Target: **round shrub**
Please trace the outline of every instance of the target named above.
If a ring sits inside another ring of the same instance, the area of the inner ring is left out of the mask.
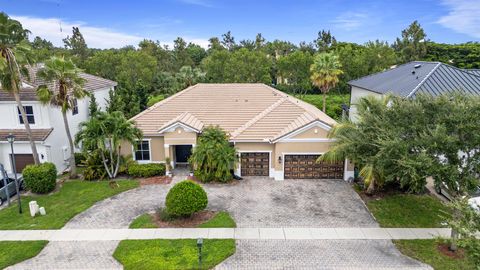
[[[57,172],[55,164],[46,162],[48,163],[44,163],[37,165],[30,165],[26,166],[22,172],[24,183],[25,181],[26,188],[30,190],[35,193],[39,193],[41,194],[48,193],[54,190],[56,185]]]
[[[189,216],[196,212],[200,211],[205,209],[208,203],[207,195],[204,189],[198,184],[188,180],[180,182],[173,186],[168,193],[166,199],[166,210],[169,215],[174,216]]]
[[[134,164],[130,164],[128,167],[128,175],[136,177],[150,177],[160,175],[165,175],[165,165],[163,164],[156,163],[140,164],[136,163]]]

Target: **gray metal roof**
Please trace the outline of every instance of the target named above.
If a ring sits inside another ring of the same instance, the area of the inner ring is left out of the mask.
[[[457,92],[463,92],[476,95],[480,95],[480,70],[467,70],[461,69],[439,62],[435,62],[413,61],[390,69],[385,71],[350,81],[348,84],[382,94],[391,93],[402,96],[408,97],[412,97],[421,93],[423,94],[436,95]]]

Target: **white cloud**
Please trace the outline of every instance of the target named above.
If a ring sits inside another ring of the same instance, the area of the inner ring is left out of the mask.
[[[364,25],[368,18],[368,15],[364,13],[352,12],[346,12],[339,15],[333,20],[331,22],[335,24],[335,26],[341,29],[348,31],[356,30],[357,29]]]
[[[213,7],[213,6],[209,1],[205,0],[178,0],[181,2],[188,4],[200,6],[207,7]]]
[[[21,22],[24,28],[29,29],[32,33],[31,37],[39,36],[50,41],[57,46],[63,46],[63,42],[62,39],[69,35],[71,35],[73,26],[80,27],[80,30],[84,37],[88,46],[92,48],[117,48],[129,45],[133,45],[135,46],[144,38],[139,36],[122,33],[111,29],[91,26],[83,22],[72,22],[66,21],[56,18],[42,18],[26,16],[17,16],[13,15],[12,18]]]
[[[449,28],[459,33],[463,33],[476,38],[480,38],[480,1],[470,0],[443,0],[441,3],[449,8],[449,13],[441,18],[436,22],[447,28]]]

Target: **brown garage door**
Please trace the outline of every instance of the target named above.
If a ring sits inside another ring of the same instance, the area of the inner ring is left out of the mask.
[[[16,169],[17,173],[21,173],[24,168],[28,165],[30,164],[34,164],[33,154],[15,154],[15,161]],[[10,156],[11,158],[11,155]]]
[[[344,166],[343,162],[334,163],[324,162],[317,163],[316,161],[319,155],[285,155],[284,179],[343,179],[343,174]]]
[[[241,176],[269,176],[269,153],[251,152],[253,153],[241,153]]]

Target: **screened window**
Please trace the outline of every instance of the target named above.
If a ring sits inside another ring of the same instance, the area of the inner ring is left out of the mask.
[[[26,113],[28,123],[31,124],[35,124],[35,120],[33,111],[33,107],[31,106],[24,106],[24,109]],[[19,108],[17,106],[17,108],[19,119],[20,124],[24,124],[24,122]]]
[[[78,104],[77,99],[74,99],[73,102],[72,115],[74,115],[78,114]]]
[[[141,141],[137,142],[137,146],[135,150],[135,160],[140,161],[145,161],[150,160],[150,148],[149,141],[145,140],[143,141]]]

